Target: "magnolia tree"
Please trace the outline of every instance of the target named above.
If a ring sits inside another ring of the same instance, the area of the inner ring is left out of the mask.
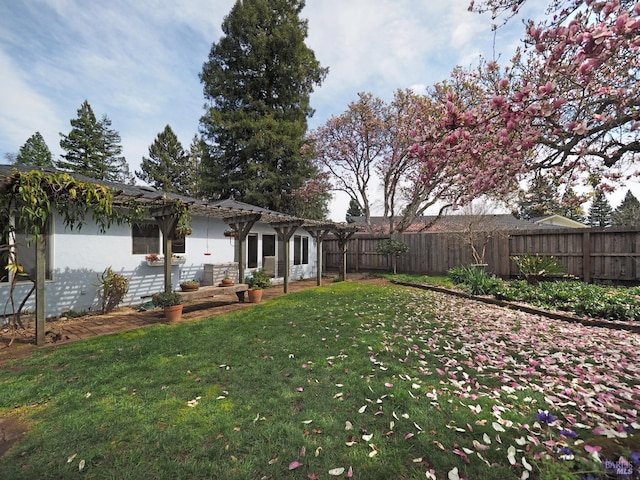
[[[485,63],[475,77],[485,92],[482,104],[466,113],[476,120],[492,122],[494,138],[508,142],[511,151],[521,153],[503,160],[510,170],[527,159],[532,150],[535,155],[529,169],[551,168],[562,174],[580,174],[587,180],[590,174],[602,175],[605,179],[619,181],[624,170],[627,178],[638,173],[627,168],[637,157],[640,150],[639,132],[640,128],[640,91],[638,87],[640,48],[640,5],[631,0],[602,1],[582,0],[554,0],[549,8],[547,19],[540,23],[528,22],[523,47],[513,58],[511,65],[501,70],[495,62]],[[508,19],[517,13],[526,0],[486,0],[470,6],[477,11],[491,11],[495,19],[504,14]],[[474,136],[472,130],[479,122],[474,122],[462,131]]]

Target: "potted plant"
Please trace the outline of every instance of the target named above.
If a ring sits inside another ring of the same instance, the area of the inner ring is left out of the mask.
[[[162,257],[156,253],[151,253],[147,255],[146,254],[145,259],[146,261],[149,266],[154,266],[159,264],[163,264],[163,257]]]
[[[271,280],[268,274],[263,269],[259,269],[254,271],[251,277],[248,278],[247,283],[249,288],[248,292],[249,302],[254,303],[260,303],[261,299],[262,299],[263,289],[271,286]]]
[[[166,320],[170,322],[180,320],[183,308],[182,297],[176,292],[162,292],[153,295],[152,299],[154,306],[163,308]]]
[[[222,280],[220,286],[233,286],[234,284],[234,282],[229,275],[228,270],[225,270],[223,279]]]
[[[194,279],[195,280],[191,280],[185,281],[180,283],[181,290],[185,292],[197,291],[198,290],[200,286],[200,282],[199,281]]]

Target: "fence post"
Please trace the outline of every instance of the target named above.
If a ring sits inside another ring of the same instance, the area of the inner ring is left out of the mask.
[[[590,233],[587,229],[583,233],[582,249],[583,259],[583,279],[584,283],[591,283],[590,273],[591,267],[591,250]]]

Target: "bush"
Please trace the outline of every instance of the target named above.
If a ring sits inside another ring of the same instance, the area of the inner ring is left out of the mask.
[[[558,262],[556,258],[552,256],[526,254],[519,256],[511,256],[510,258],[516,265],[529,284],[536,284],[546,277],[567,274],[564,266]]]
[[[129,280],[122,275],[114,272],[110,266],[98,278],[100,283],[98,291],[98,295],[102,300],[102,306],[101,310],[102,314],[111,312],[122,300],[128,292],[129,284]]]
[[[153,304],[157,307],[161,307],[161,308],[178,305],[182,304],[182,297],[176,292],[163,292],[152,295],[152,300]]]
[[[603,318],[613,320],[640,320],[640,288],[612,288],[586,284],[576,281],[540,282],[536,286],[524,281],[515,281],[506,286],[499,292],[505,300],[525,302],[537,306],[564,311],[593,318]]]
[[[387,239],[380,242],[376,247],[376,251],[378,254],[393,255],[397,256],[403,253],[408,253],[409,249],[408,245],[401,241],[393,239]]]
[[[504,282],[493,275],[489,275],[484,269],[473,266],[467,267],[456,267],[448,271],[448,275],[454,283],[463,285],[473,295],[496,295],[501,288]]]
[[[271,286],[271,280],[267,273],[262,269],[258,269],[253,272],[252,276],[247,279],[247,283],[250,288],[255,290],[260,289],[266,288]]]

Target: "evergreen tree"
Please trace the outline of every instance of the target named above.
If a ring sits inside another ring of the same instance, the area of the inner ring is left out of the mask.
[[[353,217],[359,217],[363,215],[363,211],[359,203],[355,199],[351,198],[349,204],[346,214],[346,223],[354,223]]]
[[[189,195],[195,197],[199,198],[203,196],[203,190],[201,178],[202,165],[208,154],[208,147],[204,139],[196,134],[193,138],[188,153],[188,167],[190,171],[189,188]]]
[[[25,143],[20,149],[15,162],[16,165],[20,165],[38,167],[55,167],[51,152],[46,144],[45,140],[39,132],[35,132]]]
[[[61,134],[60,147],[67,152],[57,164],[60,169],[84,175],[91,178],[132,184],[134,181],[125,158],[121,156],[122,150],[120,134],[111,128],[111,120],[105,115],[98,121],[89,103],[86,99],[77,111],[77,118],[71,120],[72,129],[68,135]]]
[[[305,4],[304,0],[237,0],[222,24],[224,35],[218,42],[213,44],[200,76],[208,106],[201,120],[201,129],[211,148],[203,167],[204,193],[210,198],[232,198],[289,214],[294,208],[291,193],[302,186],[313,175],[313,165],[301,153],[308,118],[313,114],[308,100],[315,85],[319,85],[327,73],[304,42],[308,32],[307,22],[299,16]]]
[[[558,189],[553,180],[542,175],[536,175],[529,186],[528,190],[521,190],[518,194],[518,206],[515,215],[519,218],[528,219],[546,216],[559,213],[560,207],[558,199]]]
[[[148,148],[149,158],[143,157],[140,171],[135,172],[136,176],[153,187],[163,191],[189,195],[193,194],[193,174],[188,155],[170,126],[166,125],[163,131],[158,134],[155,140]]]
[[[577,194],[573,188],[568,187],[565,192],[560,201],[560,209],[557,213],[563,216],[576,221],[581,222],[585,222],[585,213],[582,205],[585,201],[585,197]]]
[[[623,201],[615,210],[611,216],[612,224],[614,226],[636,226],[640,225],[640,202],[633,194],[630,190],[628,190]]]
[[[604,193],[600,190],[596,190],[593,201],[588,213],[588,217],[587,221],[590,226],[601,227],[606,227],[611,225],[611,219],[612,209]]]

